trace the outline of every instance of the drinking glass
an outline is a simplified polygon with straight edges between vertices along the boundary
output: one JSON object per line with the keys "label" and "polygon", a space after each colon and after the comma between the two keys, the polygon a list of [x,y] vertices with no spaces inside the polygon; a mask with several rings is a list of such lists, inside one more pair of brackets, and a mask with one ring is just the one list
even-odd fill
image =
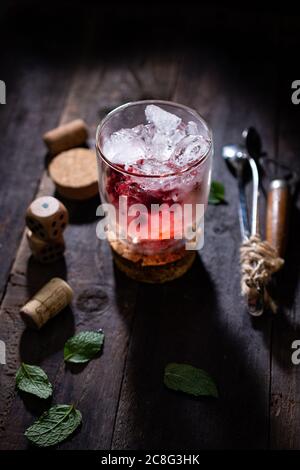
{"label": "drinking glass", "polygon": [[[115,218],[110,220],[105,228],[117,267],[134,279],[146,282],[165,282],[178,277],[185,273],[193,263],[196,253],[204,239],[203,218],[207,204],[210,187],[213,149],[212,133],[205,121],[197,112],[186,106],[177,103],[157,100],[145,100],[125,104],[111,111],[98,126],[96,138],[96,146],[99,175],[99,188],[102,204],[110,205]],[[172,167],[166,166],[166,170],[162,172],[163,160],[158,172],[151,168],[149,174],[130,167],[130,164],[118,165],[110,161],[104,150],[104,144],[114,132],[124,129],[131,129],[142,124],[146,125],[145,108],[150,105],[154,105],[182,119],[184,123],[193,122],[197,127],[197,131],[208,143],[206,152],[198,159],[187,165]],[[141,162],[141,165],[151,165],[147,160]]]}

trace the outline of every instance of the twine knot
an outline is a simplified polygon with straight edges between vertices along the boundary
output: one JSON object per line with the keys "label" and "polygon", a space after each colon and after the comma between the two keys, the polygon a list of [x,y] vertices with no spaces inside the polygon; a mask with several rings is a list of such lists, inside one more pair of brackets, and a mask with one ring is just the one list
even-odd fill
{"label": "twine knot", "polygon": [[266,288],[270,281],[272,274],[278,271],[284,263],[284,260],[278,256],[276,250],[266,241],[262,241],[259,235],[257,234],[243,242],[240,249],[241,271],[242,271],[241,284],[241,290],[242,294],[248,297],[256,296],[257,298],[262,295],[266,306],[270,308],[274,314],[277,310],[277,306]]}

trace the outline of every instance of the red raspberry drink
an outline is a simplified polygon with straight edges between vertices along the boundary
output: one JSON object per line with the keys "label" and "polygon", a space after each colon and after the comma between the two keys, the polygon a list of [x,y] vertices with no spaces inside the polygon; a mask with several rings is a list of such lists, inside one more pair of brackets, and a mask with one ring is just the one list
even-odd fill
{"label": "red raspberry drink", "polygon": [[202,223],[210,186],[212,150],[212,138],[210,130],[203,119],[194,110],[175,103],[159,101],[142,101],[124,105],[109,113],[98,128],[96,145],[97,149],[99,173],[99,186],[102,203],[110,204],[113,216],[105,226],[117,265],[130,276],[146,282],[163,282],[182,275],[191,265],[195,256],[195,250],[201,246],[203,235]]}

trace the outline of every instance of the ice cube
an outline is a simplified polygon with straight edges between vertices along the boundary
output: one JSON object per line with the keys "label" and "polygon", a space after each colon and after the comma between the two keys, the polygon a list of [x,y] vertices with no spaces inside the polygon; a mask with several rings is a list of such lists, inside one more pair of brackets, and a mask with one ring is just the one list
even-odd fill
{"label": "ice cube", "polygon": [[105,155],[112,163],[119,164],[128,165],[137,161],[145,157],[146,153],[146,148],[145,144],[141,138],[136,133],[133,129],[122,129],[115,132],[104,142],[103,149]]}
{"label": "ice cube", "polygon": [[165,134],[172,134],[177,128],[181,122],[181,118],[171,113],[170,113],[155,105],[148,105],[145,110],[146,119],[149,123],[153,123],[157,130]]}
{"label": "ice cube", "polygon": [[198,135],[199,133],[197,126],[197,124],[193,121],[189,121],[186,127],[186,134],[189,135]]}
{"label": "ice cube", "polygon": [[176,129],[172,135],[166,135],[157,130],[154,134],[150,145],[148,148],[148,154],[162,161],[168,161],[174,152],[176,148],[177,143],[185,137],[185,132],[180,129]]}
{"label": "ice cube", "polygon": [[174,150],[173,146],[171,145],[167,136],[159,132],[155,132],[151,144],[150,153],[151,151],[152,156],[159,160],[163,161],[167,161],[170,157],[172,154]]}
{"label": "ice cube", "polygon": [[164,175],[176,172],[189,166],[201,158],[207,151],[209,147],[209,141],[199,134],[195,121],[190,121],[186,124],[178,117],[162,109],[155,105],[148,105],[145,110],[146,117],[150,123],[137,125],[131,129],[122,129],[113,133],[109,138],[104,141],[103,151],[107,158],[113,163],[122,165],[129,172],[147,175]]}
{"label": "ice cube", "polygon": [[189,135],[184,138],[178,143],[174,152],[170,160],[172,162],[179,168],[183,169],[188,166],[194,163],[198,160],[208,151],[209,147],[209,141],[200,135]]}
{"label": "ice cube", "polygon": [[138,161],[132,165],[131,166],[130,171],[137,174],[146,175],[162,175],[171,173],[171,171],[168,165],[164,164],[159,160],[154,158],[149,158],[147,159]]}
{"label": "ice cube", "polygon": [[177,144],[186,136],[185,127],[184,128],[180,128],[176,129],[173,135],[169,137],[169,143],[173,148],[174,151],[175,149]]}
{"label": "ice cube", "polygon": [[141,124],[136,126],[132,129],[138,137],[142,139],[146,146],[151,146],[151,144],[155,131],[155,127],[153,124],[149,124],[145,125]]}

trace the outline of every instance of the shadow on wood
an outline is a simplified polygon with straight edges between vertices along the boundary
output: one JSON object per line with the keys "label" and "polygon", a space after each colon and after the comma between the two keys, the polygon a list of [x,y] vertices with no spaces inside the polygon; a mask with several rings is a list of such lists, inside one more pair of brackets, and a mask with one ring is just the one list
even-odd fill
{"label": "shadow on wood", "polygon": [[69,223],[78,225],[91,223],[95,221],[98,217],[96,214],[96,210],[100,203],[100,199],[99,195],[94,196],[94,197],[84,201],[78,201],[69,199],[62,197],[59,193],[55,192],[54,197],[60,200],[65,205],[68,210],[69,214]]}
{"label": "shadow on wood", "polygon": [[300,255],[299,244],[300,222],[300,211],[294,204],[291,210],[290,224],[290,228],[287,243],[287,250],[285,259],[285,263],[282,269],[278,274],[277,279],[278,279],[279,303],[289,308],[291,308],[294,303],[295,299],[296,290],[299,283],[300,269]]}
{"label": "shadow on wood", "polygon": [[38,331],[26,328],[22,335],[20,342],[20,357],[23,362],[31,364],[40,364],[47,358],[60,350],[61,357],[63,362],[63,348],[65,343],[70,337],[74,335],[75,329],[74,319],[72,311],[70,307],[65,308],[65,309],[52,319]]}
{"label": "shadow on wood", "polygon": [[49,398],[45,400],[24,392],[19,391],[18,393],[27,411],[31,413],[33,416],[38,417],[44,412],[48,410],[51,406],[52,405],[53,397],[49,397]]}
{"label": "shadow on wood", "polygon": [[[158,448],[170,449],[179,448],[245,448],[266,447],[267,406],[262,400],[265,384],[261,384],[260,377],[243,354],[245,346],[240,343],[240,339],[231,336],[227,327],[222,325],[221,310],[213,283],[199,256],[190,271],[180,279],[164,285],[140,285],[136,311],[124,378],[113,442],[113,448],[120,449],[128,448],[133,449]],[[195,398],[167,390],[163,383],[164,368],[170,362],[189,363],[205,370],[216,380],[220,395],[219,399]],[[253,419],[249,420],[249,408],[253,409]]]}
{"label": "shadow on wood", "polygon": [[27,286],[29,296],[33,295],[49,281],[54,277],[58,277],[67,280],[67,272],[66,263],[64,257],[52,263],[43,264],[38,261],[31,255],[28,260],[26,272]]}

